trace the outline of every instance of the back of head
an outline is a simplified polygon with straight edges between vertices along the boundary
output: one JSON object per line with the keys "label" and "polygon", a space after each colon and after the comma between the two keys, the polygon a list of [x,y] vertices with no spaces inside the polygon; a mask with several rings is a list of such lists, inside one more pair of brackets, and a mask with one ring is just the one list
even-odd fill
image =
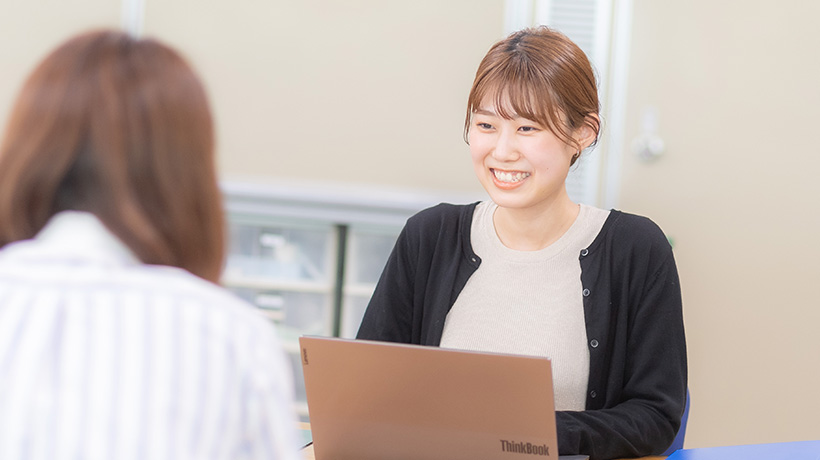
{"label": "back of head", "polygon": [[93,213],[145,263],[178,266],[213,282],[218,279],[223,257],[223,219],[220,195],[216,180],[212,121],[205,92],[197,76],[178,53],[154,39],[136,39],[117,31],[97,31],[74,37],[49,54],[29,76],[12,111],[0,151],[0,246],[36,235],[53,215],[64,210],[79,210]]}
{"label": "back of head", "polygon": [[497,113],[506,118],[520,116],[544,125],[566,142],[571,143],[573,131],[584,125],[592,129],[597,137],[600,130],[599,103],[595,74],[587,57],[579,47],[563,34],[546,26],[517,31],[492,46],[480,63],[468,99],[468,105],[464,129],[465,141],[468,135],[472,113],[479,109],[480,104],[490,101]]}

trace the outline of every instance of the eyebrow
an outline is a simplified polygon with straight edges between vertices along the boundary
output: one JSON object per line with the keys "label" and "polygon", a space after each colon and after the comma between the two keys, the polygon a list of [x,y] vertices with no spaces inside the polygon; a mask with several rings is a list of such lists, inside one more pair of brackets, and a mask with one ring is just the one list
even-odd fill
{"label": "eyebrow", "polygon": [[474,110],[474,113],[482,115],[493,116],[497,116],[497,114],[491,110],[483,109],[477,108],[479,109]]}
{"label": "eyebrow", "polygon": [[[488,116],[499,117],[502,117],[492,110],[478,108],[474,110],[475,115],[476,114]],[[525,118],[517,114],[513,113],[511,119],[518,119]]]}

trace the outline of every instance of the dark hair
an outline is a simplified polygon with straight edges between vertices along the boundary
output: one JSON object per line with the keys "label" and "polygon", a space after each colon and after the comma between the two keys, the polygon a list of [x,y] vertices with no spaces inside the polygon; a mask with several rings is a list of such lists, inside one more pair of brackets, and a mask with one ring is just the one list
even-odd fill
{"label": "dark hair", "polygon": [[0,147],[0,245],[35,236],[55,213],[65,210],[79,210],[93,213],[145,263],[178,266],[213,282],[219,279],[224,253],[224,227],[221,195],[216,181],[212,119],[205,91],[194,71],[176,51],[153,39],[137,39],[117,31],[96,31],[74,37],[49,54],[28,78],[11,113],[4,141]]}
{"label": "dark hair", "polygon": [[[596,134],[595,145],[600,129],[600,121],[598,115],[600,109],[595,75],[589,61],[583,51],[566,36],[545,26],[517,31],[492,46],[479,65],[468,99],[468,105],[464,128],[465,142],[468,138],[472,116],[486,96],[494,99],[494,108],[501,117],[510,118],[516,115],[532,120],[548,128],[566,143],[576,143],[572,136],[573,131],[585,124]],[[510,107],[505,106],[504,100],[509,100]],[[580,151],[583,146],[575,145]]]}

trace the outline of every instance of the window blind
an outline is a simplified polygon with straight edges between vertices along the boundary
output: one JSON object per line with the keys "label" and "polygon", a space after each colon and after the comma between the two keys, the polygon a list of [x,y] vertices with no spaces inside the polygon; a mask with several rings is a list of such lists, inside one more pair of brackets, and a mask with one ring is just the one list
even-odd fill
{"label": "window blind", "polygon": [[[589,58],[596,73],[600,100],[605,101],[604,91],[607,73],[609,42],[609,26],[611,19],[611,0],[507,0],[505,25],[507,34],[528,26],[547,25],[565,34],[579,46]],[[584,153],[571,170],[567,180],[567,189],[570,196],[574,201],[600,207],[599,188],[602,162],[600,153],[596,149]]]}

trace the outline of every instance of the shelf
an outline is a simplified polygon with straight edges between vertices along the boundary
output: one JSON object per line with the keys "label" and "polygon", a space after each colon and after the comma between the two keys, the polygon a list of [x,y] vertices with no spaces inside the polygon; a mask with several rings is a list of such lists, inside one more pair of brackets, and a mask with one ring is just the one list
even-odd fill
{"label": "shelf", "polygon": [[307,416],[308,414],[308,406],[306,402],[300,401],[296,401],[293,406],[295,411],[298,415],[302,415]]}
{"label": "shelf", "polygon": [[259,276],[258,277],[250,276],[226,274],[222,279],[222,284],[227,287],[245,288],[267,290],[319,293],[325,293],[332,292],[333,286],[331,282],[327,281],[317,281],[285,280]]}
{"label": "shelf", "polygon": [[280,341],[284,351],[289,354],[301,357],[301,352],[300,352],[298,339],[292,339],[288,340],[283,338],[282,337]]}
{"label": "shelf", "polygon": [[363,297],[370,297],[375,289],[376,285],[375,283],[356,283],[354,284],[348,284],[344,286],[343,291],[345,295],[349,295]]}
{"label": "shelf", "polygon": [[416,209],[367,204],[347,203],[334,192],[316,203],[301,193],[285,196],[249,193],[245,188],[226,191],[227,214],[230,221],[226,265],[221,282],[238,296],[258,308],[259,314],[274,324],[281,344],[293,369],[294,392],[297,398],[294,408],[302,422],[309,421],[302,374],[299,337],[303,335],[341,335],[351,337],[355,335],[369,299],[404,222]]}

